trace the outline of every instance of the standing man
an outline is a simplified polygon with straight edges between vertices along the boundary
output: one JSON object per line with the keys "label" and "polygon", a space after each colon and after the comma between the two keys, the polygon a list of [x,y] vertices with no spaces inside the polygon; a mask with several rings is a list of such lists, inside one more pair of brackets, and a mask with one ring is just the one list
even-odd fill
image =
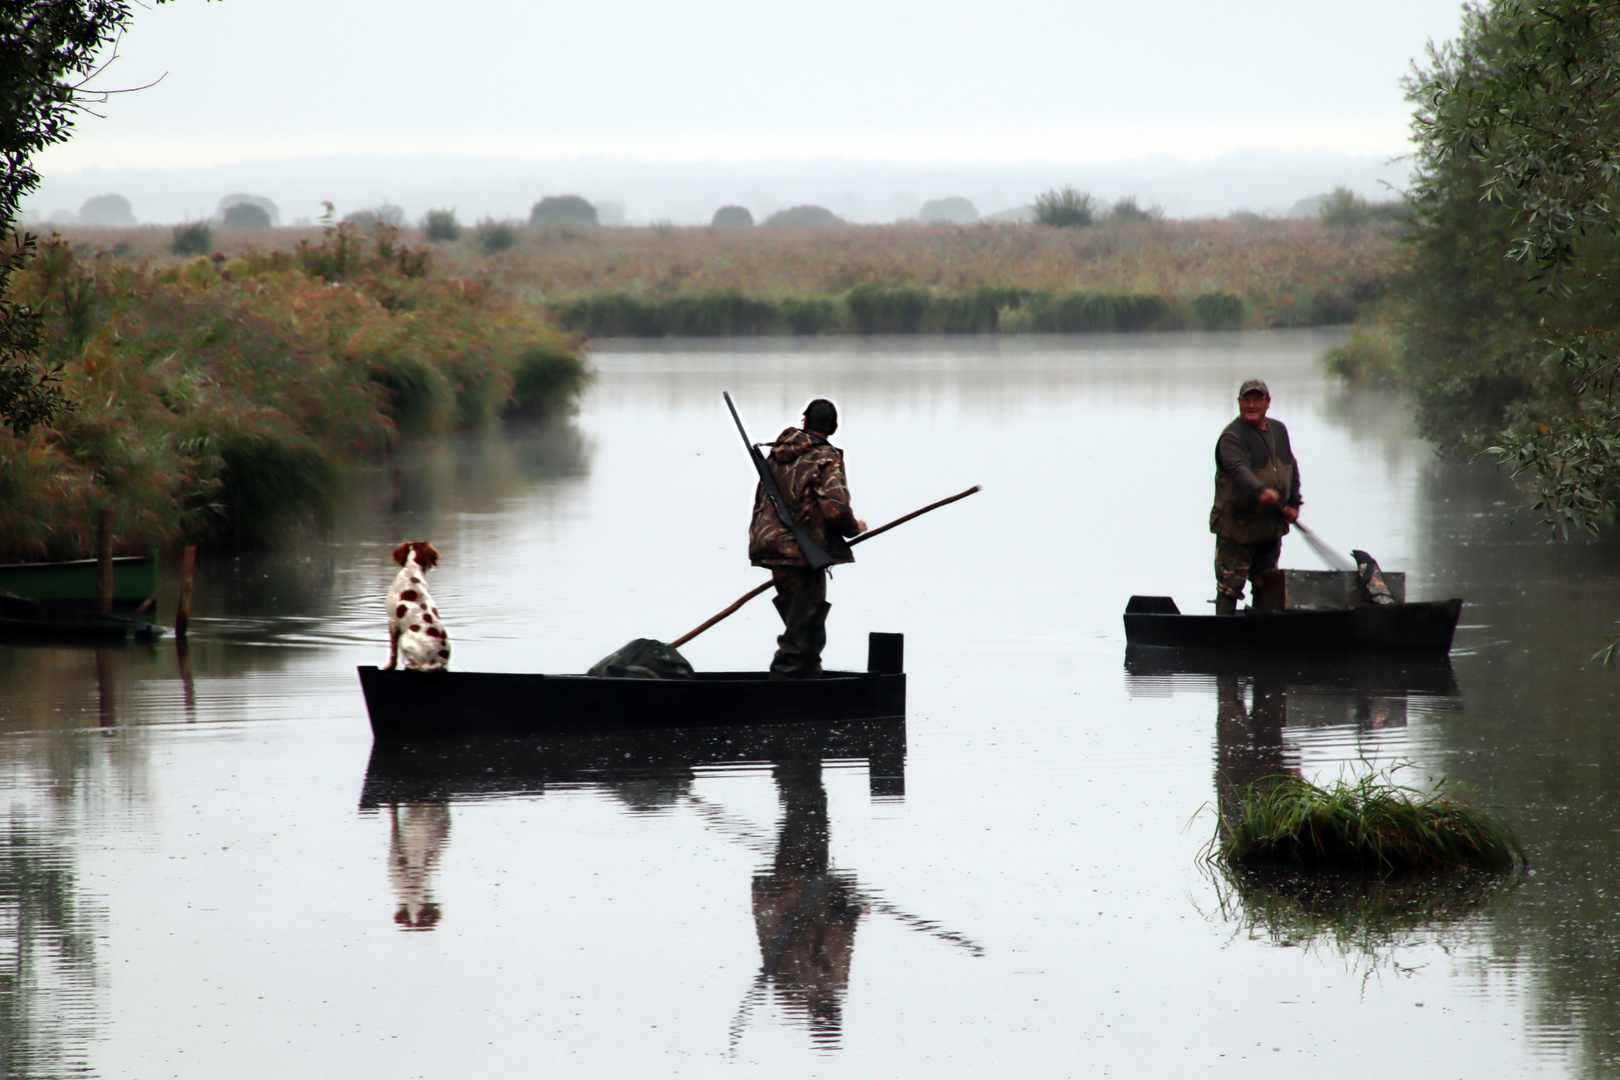
{"label": "standing man", "polygon": [[[838,427],[837,409],[830,401],[818,398],[807,404],[800,428],[787,428],[779,436],[765,457],[791,515],[836,564],[855,561],[846,540],[867,529],[851,510],[842,452],[827,441]],[[820,657],[826,640],[826,570],[812,569],[789,528],[782,523],[762,483],[757,486],[749,538],[749,553],[752,564],[771,569],[776,593],[774,604],[786,625],[769,671],[774,678],[818,677],[821,673]]]}
{"label": "standing man", "polygon": [[1217,536],[1215,566],[1217,582],[1216,614],[1235,615],[1246,580],[1254,582],[1256,599],[1263,576],[1278,567],[1281,539],[1298,516],[1301,499],[1298,467],[1291,450],[1286,426],[1266,416],[1271,400],[1265,382],[1254,378],[1241,384],[1238,394],[1240,415],[1224,428],[1216,447],[1215,499],[1210,518],[1210,530]]}

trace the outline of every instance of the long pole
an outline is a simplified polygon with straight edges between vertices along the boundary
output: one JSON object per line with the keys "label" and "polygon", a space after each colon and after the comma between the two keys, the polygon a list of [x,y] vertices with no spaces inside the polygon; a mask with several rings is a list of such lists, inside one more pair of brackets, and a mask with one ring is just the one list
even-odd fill
{"label": "long pole", "polygon": [[[748,592],[724,609],[681,637],[670,643],[670,648],[678,648],[737,611],[747,603],[771,587],[772,582],[767,581]],[[853,546],[924,514],[967,497],[981,490],[977,484],[967,490],[907,514],[875,529],[871,529],[850,540],[848,545]]]}

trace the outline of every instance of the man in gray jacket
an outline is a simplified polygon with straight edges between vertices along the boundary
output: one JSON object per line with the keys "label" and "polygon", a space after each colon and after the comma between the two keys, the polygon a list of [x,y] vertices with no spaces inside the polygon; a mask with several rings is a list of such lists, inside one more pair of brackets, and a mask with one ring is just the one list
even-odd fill
{"label": "man in gray jacket", "polygon": [[1254,378],[1240,385],[1238,396],[1240,415],[1224,428],[1216,447],[1215,499],[1210,518],[1210,529],[1216,536],[1217,615],[1235,614],[1246,581],[1254,582],[1257,594],[1263,577],[1278,567],[1281,539],[1298,516],[1301,500],[1298,464],[1293,457],[1285,425],[1266,416],[1271,401],[1266,383]]}

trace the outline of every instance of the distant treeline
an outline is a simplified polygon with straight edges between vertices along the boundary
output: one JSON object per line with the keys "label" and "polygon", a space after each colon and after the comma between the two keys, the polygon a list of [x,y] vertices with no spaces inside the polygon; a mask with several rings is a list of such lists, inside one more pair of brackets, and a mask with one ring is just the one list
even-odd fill
{"label": "distant treeline", "polygon": [[411,434],[485,425],[512,413],[542,414],[568,407],[586,379],[582,342],[552,326],[487,278],[437,276],[430,252],[400,244],[387,227],[366,238],[345,224],[292,249],[153,266],[103,255],[83,257],[61,239],[51,240],[12,282],[10,298],[44,314],[43,366],[60,366],[62,387],[76,407],[22,437],[0,428],[0,557],[82,557],[93,553],[96,510],[111,506],[120,551],[139,551],[179,541],[233,545],[264,545],[290,527],[328,516],[357,464]]}
{"label": "distant treeline", "polygon": [[549,310],[562,327],[601,337],[721,336],[760,335],[1093,332],[1308,326],[1350,322],[1368,297],[1357,298],[1333,289],[1296,295],[1287,306],[1260,308],[1231,293],[1211,292],[1190,297],[1095,291],[1050,292],[982,285],[956,294],[919,288],[862,285],[835,296],[765,297],[728,289],[658,298],[612,291],[555,301]]}

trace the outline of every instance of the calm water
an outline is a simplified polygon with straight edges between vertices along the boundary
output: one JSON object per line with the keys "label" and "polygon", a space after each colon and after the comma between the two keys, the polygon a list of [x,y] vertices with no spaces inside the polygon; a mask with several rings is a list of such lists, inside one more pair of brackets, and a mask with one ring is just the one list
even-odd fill
{"label": "calm water", "polygon": [[[369,476],[333,532],[270,556],[205,562],[190,651],[0,648],[0,760],[9,801],[0,870],[0,1043],[5,1075],[140,1077],[1279,1076],[1609,1074],[1620,1071],[1615,707],[1620,676],[1587,663],[1620,615],[1620,553],[1611,542],[1547,543],[1494,475],[1437,461],[1391,398],[1338,392],[1311,365],[1331,333],[618,346],[597,352],[600,379],[574,422],[412,449],[394,503],[387,475]],[[744,555],[752,477],[719,398],[730,388],[757,438],[772,436],[816,393],[839,399],[856,510],[874,524],[978,482],[984,493],[872,542],[831,584],[830,666],[863,667],[868,630],[905,632],[911,706],[906,726],[759,733],[743,743],[571,739],[414,765],[373,749],[353,667],[384,659],[388,550],[401,539],[432,539],[445,557],[432,582],[462,669],[578,672],[631,637],[675,638],[761,580]],[[1411,598],[1468,598],[1451,666],[1409,669],[1179,671],[1126,655],[1119,615],[1132,592],[1169,593],[1194,612],[1213,594],[1208,516],[1213,444],[1241,378],[1265,376],[1300,457],[1308,521],[1342,548],[1363,547],[1406,574]],[[1330,901],[1240,888],[1201,867],[1214,804],[1248,776],[1283,768],[1328,778],[1404,760],[1410,782],[1447,775],[1473,785],[1516,827],[1531,861],[1518,884],[1414,901],[1419,910],[1369,924],[1334,916]],[[700,669],[762,668],[778,625],[763,599],[683,650]],[[1284,565],[1313,566],[1302,543],[1288,542]]]}

